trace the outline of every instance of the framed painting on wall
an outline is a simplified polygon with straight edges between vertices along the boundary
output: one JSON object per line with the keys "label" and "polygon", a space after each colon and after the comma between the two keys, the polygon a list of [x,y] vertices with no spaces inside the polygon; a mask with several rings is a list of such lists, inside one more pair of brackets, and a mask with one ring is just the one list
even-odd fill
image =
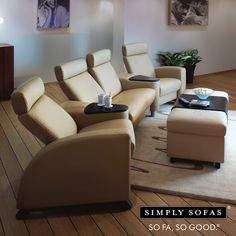
{"label": "framed painting on wall", "polygon": [[172,25],[199,25],[203,26],[208,25],[208,10],[209,0],[169,0],[169,24]]}
{"label": "framed painting on wall", "polygon": [[70,19],[70,5],[69,0],[38,0],[38,10],[37,23],[37,27],[40,29],[52,29],[65,28],[69,27]]}

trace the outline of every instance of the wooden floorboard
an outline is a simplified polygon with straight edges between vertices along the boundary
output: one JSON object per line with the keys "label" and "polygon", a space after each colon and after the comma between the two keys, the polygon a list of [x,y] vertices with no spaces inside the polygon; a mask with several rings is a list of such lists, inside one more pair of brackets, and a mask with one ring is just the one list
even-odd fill
{"label": "wooden floorboard", "polygon": [[46,219],[35,219],[33,220],[26,220],[25,223],[26,225],[30,235],[35,236],[42,236],[40,235],[49,236],[53,236],[54,234],[51,228]]}
{"label": "wooden floorboard", "polygon": [[105,235],[115,235],[113,236],[122,235],[128,235],[124,228],[123,228],[111,214],[93,214],[92,217],[98,226],[102,231]]}
{"label": "wooden floorboard", "polygon": [[32,159],[31,155],[29,151],[23,142],[21,138],[15,128],[12,124],[4,110],[1,104],[0,106],[0,123],[6,135],[6,136],[11,144],[11,146],[15,153],[18,158],[18,160],[20,164],[23,169],[27,166]]}
{"label": "wooden floorboard", "polygon": [[141,224],[139,219],[136,215],[131,212],[133,211],[125,211],[127,212],[115,213],[113,215],[116,219],[129,235],[137,235],[139,234],[144,236],[148,236],[152,235],[150,231],[144,226],[146,225]]}
{"label": "wooden floorboard", "polygon": [[[205,235],[210,236],[217,235],[236,235],[236,206],[204,201],[195,199],[174,196],[136,190],[132,190],[131,195],[131,199],[134,203],[132,209],[126,212],[114,213],[71,216],[52,217],[22,221],[16,220],[15,215],[17,211],[16,206],[16,198],[22,174],[34,155],[45,145],[27,131],[18,120],[12,108],[10,101],[2,101],[0,104],[0,236],[4,235],[9,236],[65,236],[70,236],[83,235],[87,236],[112,235],[161,235],[165,236],[182,235]],[[212,219],[140,219],[139,214],[140,206],[153,206],[228,206],[227,218],[218,220]],[[207,87],[228,92],[230,99],[230,109],[236,110],[236,71],[228,71],[230,72],[218,73],[195,77],[193,84],[189,84],[187,88],[200,87]],[[219,229],[213,232],[207,231],[165,231],[149,231],[149,224],[156,224],[161,225],[168,224],[175,229],[175,224],[210,224],[219,225]],[[63,93],[57,83],[51,83],[46,85],[46,94],[59,104],[69,99]]]}
{"label": "wooden floorboard", "polygon": [[1,217],[0,219],[0,236],[5,236],[5,234],[2,222]]}
{"label": "wooden floorboard", "polygon": [[[152,224],[164,225],[167,224],[164,219],[143,219],[139,218],[140,212],[140,207],[149,205],[143,201],[138,195],[137,193],[140,192],[142,193],[142,191],[132,190],[131,195],[131,201],[135,203],[131,210],[139,219],[141,223],[142,223],[147,227],[145,228],[149,228],[149,225]],[[162,232],[162,235],[165,236],[171,236],[178,235],[176,232],[172,231],[165,231],[167,232]],[[157,231],[152,231],[153,235],[159,235],[161,234]]]}
{"label": "wooden floorboard", "polygon": [[[220,226],[220,230],[226,234],[227,235],[235,235],[236,230],[235,226],[236,226],[235,222],[233,222],[231,218],[228,215],[227,219],[210,219],[210,220],[213,224],[218,225]],[[212,206],[215,204],[206,201],[194,199],[183,198],[192,206]],[[227,205],[223,204],[221,205],[225,206]],[[229,210],[228,211],[229,213]]]}
{"label": "wooden floorboard", "polygon": [[79,233],[80,236],[85,236],[89,235],[94,236],[100,236],[104,235],[103,233],[92,217],[88,215],[84,215],[86,216],[75,216],[71,217],[71,221],[72,221],[75,227]]}
{"label": "wooden floorboard", "polygon": [[71,221],[69,217],[52,217],[47,219],[54,233],[54,235],[58,235],[59,236],[63,235],[78,236],[79,234]]}
{"label": "wooden floorboard", "polygon": [[[145,203],[145,205],[150,206],[169,206],[166,202],[161,199],[157,194],[151,192],[147,192],[135,190],[135,192]],[[176,230],[175,229],[176,224],[183,224],[189,226],[189,223],[184,219],[165,219],[166,224],[170,225],[172,229]],[[197,231],[193,231],[187,230],[182,232],[181,231],[181,235],[186,236],[202,235]],[[176,231],[175,231],[178,235],[180,233]]]}
{"label": "wooden floorboard", "polygon": [[29,235],[29,234],[25,225],[24,221],[19,221],[15,219],[15,215],[17,211],[15,206],[16,200],[15,202],[15,197],[4,168],[3,165],[2,161],[0,161],[0,211],[0,215],[5,234],[10,236],[12,235],[21,236],[25,236]]}
{"label": "wooden floorboard", "polygon": [[[180,197],[168,195],[160,194],[157,195],[170,206],[191,206],[191,204],[190,204],[186,201]],[[217,223],[215,223],[207,219],[186,219],[187,222],[191,224],[199,224],[203,225],[206,224],[210,224],[214,223],[217,227]],[[217,230],[219,231],[200,231],[203,235],[210,236],[219,236],[226,235],[226,233],[220,229]],[[205,205],[208,206],[208,205],[209,204]]]}
{"label": "wooden floorboard", "polygon": [[15,114],[11,105],[9,102],[2,102],[3,109],[4,109],[9,118],[9,119],[16,130],[28,149],[32,156],[34,156],[38,153],[41,148],[41,147],[34,136],[27,130],[24,127],[20,122]]}

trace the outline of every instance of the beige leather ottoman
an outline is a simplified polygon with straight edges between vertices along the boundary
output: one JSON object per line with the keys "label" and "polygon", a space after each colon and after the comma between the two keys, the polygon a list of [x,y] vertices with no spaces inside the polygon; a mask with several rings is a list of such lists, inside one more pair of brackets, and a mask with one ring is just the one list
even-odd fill
{"label": "beige leather ottoman", "polygon": [[[174,108],[168,117],[167,124],[167,155],[175,160],[179,158],[182,159],[197,160],[202,161],[213,162],[216,168],[220,168],[220,163],[224,162],[225,143],[225,139],[227,124],[227,116],[225,112],[220,111],[204,110],[184,108]],[[228,94],[224,92],[219,91],[215,91],[212,96],[225,96],[228,100]],[[190,93],[191,95],[192,91],[187,89],[185,93]]]}

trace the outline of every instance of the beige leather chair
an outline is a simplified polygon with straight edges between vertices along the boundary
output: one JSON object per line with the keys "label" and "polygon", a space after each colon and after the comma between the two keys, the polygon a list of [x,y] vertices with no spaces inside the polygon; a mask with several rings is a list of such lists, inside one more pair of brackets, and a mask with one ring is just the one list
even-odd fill
{"label": "beige leather chair", "polygon": [[88,72],[87,69],[87,65],[86,60],[82,58],[77,58],[79,59],[72,60],[68,62],[55,66],[55,74],[60,86],[64,92],[70,100],[86,102],[90,103],[91,102],[97,102],[97,95],[104,92],[102,88],[100,86]]}
{"label": "beige leather chair", "polygon": [[51,99],[44,94],[44,85],[42,81],[39,77],[34,77],[14,91],[11,98],[14,110],[22,124],[37,137],[46,144],[32,160],[24,172],[21,181],[17,198],[18,218],[23,218],[30,212],[36,209],[96,203],[116,203],[118,202],[129,203],[130,181],[129,171],[130,169],[130,160],[135,144],[135,139],[132,124],[128,119],[117,119],[93,124],[82,129],[78,133],[78,128],[75,122],[70,115]]}
{"label": "beige leather chair", "polygon": [[143,75],[152,77],[156,77],[160,78],[160,84],[159,99],[157,109],[159,105],[163,104],[177,98],[179,94],[183,93],[186,87],[186,73],[185,68],[180,67],[166,66],[155,68],[154,67],[148,55],[148,48],[147,44],[143,43],[133,43],[129,44],[123,45],[122,49],[123,59],[127,72],[132,74],[139,75]]}
{"label": "beige leather chair", "polygon": [[89,73],[93,76],[105,92],[106,94],[110,94],[113,98],[113,103],[124,104],[129,107],[129,117],[135,127],[145,114],[145,111],[150,108],[152,112],[156,110],[155,103],[156,95],[156,91],[159,85],[159,82],[152,82],[148,83],[144,82],[131,81],[127,78],[119,78],[113,67],[111,63],[111,51],[108,49],[104,49],[87,55],[87,62],[89,69],[88,68]]}

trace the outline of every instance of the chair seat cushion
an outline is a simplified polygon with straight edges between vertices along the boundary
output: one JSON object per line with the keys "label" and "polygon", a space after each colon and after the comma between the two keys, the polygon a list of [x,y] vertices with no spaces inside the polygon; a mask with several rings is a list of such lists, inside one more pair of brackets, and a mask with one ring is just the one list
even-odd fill
{"label": "chair seat cushion", "polygon": [[154,89],[146,88],[141,88],[137,89],[133,89],[122,91],[120,94],[113,98],[113,103],[119,104],[123,104],[128,106],[130,119],[134,125],[135,124],[140,120],[140,118],[145,112],[146,109],[151,105],[154,100],[156,95],[156,91]]}
{"label": "chair seat cushion", "polygon": [[165,95],[176,91],[180,89],[181,85],[181,81],[177,79],[173,78],[160,78],[160,96],[164,96]]}
{"label": "chair seat cushion", "polygon": [[131,141],[131,145],[132,151],[133,152],[135,145],[135,138],[133,130],[133,126],[130,120],[126,119],[114,119],[116,120],[111,120],[97,123],[86,127],[82,129],[81,129],[78,135],[82,135],[86,134],[91,135],[99,134],[100,132],[104,133],[105,130],[106,134],[108,132],[112,133],[110,134],[121,133],[127,133],[130,137]]}

